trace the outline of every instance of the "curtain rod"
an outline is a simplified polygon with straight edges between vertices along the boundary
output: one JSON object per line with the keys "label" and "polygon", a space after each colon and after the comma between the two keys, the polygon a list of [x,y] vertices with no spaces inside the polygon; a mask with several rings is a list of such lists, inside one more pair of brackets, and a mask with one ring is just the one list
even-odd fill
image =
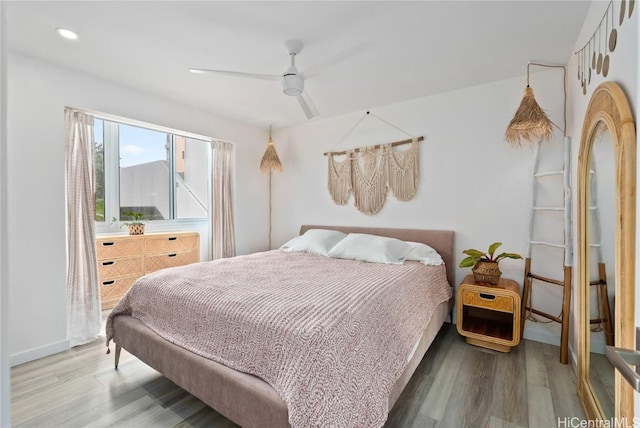
{"label": "curtain rod", "polygon": [[[324,156],[333,155],[342,155],[346,154],[350,152],[358,152],[362,151],[366,149],[377,149],[381,148],[384,144],[378,144],[372,146],[357,148],[352,150],[336,152],[327,152],[323,153]],[[398,141],[390,143],[392,147],[398,146],[400,145],[412,143],[414,139],[408,139],[404,140]],[[419,142],[424,140],[424,136],[420,136],[415,139]]]}
{"label": "curtain rod", "polygon": [[97,118],[121,123],[128,125],[149,129],[156,131],[174,134],[181,136],[210,142],[215,141],[227,141],[186,131],[178,130],[164,126],[138,120],[101,112],[84,108],[79,108],[71,106],[65,105],[65,108],[81,111],[92,115]]}

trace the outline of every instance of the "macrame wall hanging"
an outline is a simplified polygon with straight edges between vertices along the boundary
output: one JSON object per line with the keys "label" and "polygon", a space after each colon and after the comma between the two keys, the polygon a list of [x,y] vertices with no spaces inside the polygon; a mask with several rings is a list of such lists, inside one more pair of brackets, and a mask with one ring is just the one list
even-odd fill
{"label": "macrame wall hanging", "polygon": [[[388,189],[399,201],[409,201],[415,196],[419,180],[418,159],[418,142],[425,140],[422,136],[416,137],[371,113],[367,112],[347,133],[338,143],[342,141],[348,135],[367,117],[371,116],[400,131],[410,136],[410,139],[389,143],[351,149],[345,151],[324,153],[328,158],[328,189],[332,199],[337,205],[345,205],[352,193],[354,197],[354,206],[361,212],[367,215],[373,215],[380,211],[386,200]],[[408,150],[400,151],[394,151],[393,147],[405,144],[412,144]],[[336,161],[334,156],[347,155],[343,161]]]}

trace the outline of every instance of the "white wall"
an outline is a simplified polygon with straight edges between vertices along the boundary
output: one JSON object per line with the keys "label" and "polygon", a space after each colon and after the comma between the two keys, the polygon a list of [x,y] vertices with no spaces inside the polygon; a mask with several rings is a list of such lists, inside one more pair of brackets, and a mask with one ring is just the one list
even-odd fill
{"label": "white wall", "polygon": [[[278,130],[273,134],[285,171],[274,175],[274,247],[291,237],[303,223],[452,229],[456,231],[456,254],[469,247],[483,247],[495,240],[503,241],[505,250],[525,253],[532,196],[531,176],[533,152],[529,147],[515,149],[504,143],[504,131],[520,101],[525,84],[525,76],[377,108],[372,112],[414,135],[424,135],[420,157],[420,185],[416,197],[411,202],[399,202],[390,197],[380,214],[369,217],[357,212],[351,202],[343,207],[334,205],[326,191],[327,165],[323,152],[404,139],[405,135],[371,118],[367,119],[342,141],[344,135],[362,116],[364,112]],[[638,11],[618,29],[618,46],[612,55],[608,80],[618,81],[627,92],[633,108],[636,104]],[[567,69],[568,109],[567,128],[572,147],[572,185],[575,217],[577,159],[582,121],[591,92],[604,79],[594,74],[586,96],[582,95],[577,76],[576,57],[572,54]],[[559,68],[545,71],[532,66],[531,83],[537,100],[557,125],[563,127],[563,99],[562,72]],[[533,272],[562,280],[562,250],[533,247]],[[537,282],[533,292],[534,308],[558,315],[561,310],[562,288]],[[562,243],[563,220],[559,213],[540,213],[534,222],[535,238]],[[556,139],[542,148],[539,171],[559,170],[563,167],[562,132],[556,131]],[[536,204],[546,206],[562,206],[562,182],[549,179],[539,182]],[[560,325],[527,322],[524,337],[559,345]],[[594,2],[576,44],[576,51],[586,42],[606,9],[608,2]],[[500,264],[505,276],[522,283],[523,263],[509,260]],[[570,350],[575,349],[575,275],[573,282]],[[460,282],[469,270],[457,269],[456,282]]]}
{"label": "white wall", "polygon": [[6,32],[6,9],[0,1],[0,427],[10,427],[10,382],[8,336],[9,329],[8,302],[7,265],[6,224],[6,168],[7,164],[6,157],[7,142],[6,135],[7,79]]}
{"label": "white wall", "polygon": [[[588,103],[596,87],[604,81],[613,81],[621,85],[627,97],[633,111],[637,111],[638,105],[638,33],[639,29],[638,25],[639,13],[636,6],[631,19],[625,18],[622,25],[618,26],[618,14],[620,2],[615,0],[613,16],[615,16],[618,36],[616,50],[610,54],[610,70],[606,79],[592,71],[592,77],[585,96],[577,77],[579,61],[577,55],[572,55],[568,63],[569,76],[568,80],[569,118],[569,125],[570,133],[573,137],[573,163],[577,169],[582,126]],[[581,49],[587,42],[593,33],[606,10],[608,2],[594,1],[585,20],[584,24],[575,46],[574,51]],[[574,270],[574,281],[572,305],[572,335],[571,342],[572,356],[575,362],[575,357],[577,326],[577,272]],[[573,173],[574,214],[574,218],[577,219],[577,174]],[[603,334],[593,334],[592,339],[596,345],[595,350],[602,349]],[[640,293],[636,293],[636,325],[640,325]],[[574,224],[574,236],[577,236],[577,220]],[[614,266],[607,266],[608,270],[612,273]],[[640,245],[639,239],[636,246]],[[636,254],[640,256],[640,250]]]}
{"label": "white wall", "polygon": [[[414,135],[423,135],[425,140],[420,147],[420,183],[416,197],[408,202],[399,202],[389,195],[384,208],[375,216],[365,216],[353,207],[352,200],[345,206],[336,206],[327,192],[327,159],[322,152],[405,139],[405,135],[372,117],[368,117],[341,142],[337,144],[347,131],[363,116],[363,112],[276,131],[274,140],[283,163],[284,173],[274,175],[274,246],[279,245],[295,234],[301,224],[331,224],[456,230],[456,264],[462,259],[462,250],[468,248],[486,249],[494,240],[503,242],[503,250],[525,254],[531,198],[531,177],[534,153],[531,146],[514,147],[504,142],[504,132],[520,102],[526,85],[526,77],[515,78],[373,109],[372,113]],[[531,80],[537,99],[558,123],[562,123],[562,74],[552,70],[534,73]],[[500,264],[504,277],[523,282],[523,261],[506,260]],[[560,135],[544,150],[555,155],[542,163],[545,168],[553,169],[562,164]],[[471,271],[457,268],[455,286]],[[562,217],[558,216],[557,229],[557,240],[562,240]],[[562,275],[562,257],[560,253],[556,275]],[[562,201],[562,184],[555,191]],[[549,300],[553,306],[559,307],[553,295]]]}
{"label": "white wall", "polygon": [[267,181],[259,172],[258,166],[267,136],[267,131],[218,117],[113,83],[10,52],[8,70],[8,97],[7,200],[7,236],[9,301],[10,307],[17,309],[10,312],[9,348],[14,362],[24,361],[66,348],[65,285],[64,107],[69,106],[106,113],[229,141],[235,142],[235,172],[237,253],[241,254],[265,249],[267,245]]}

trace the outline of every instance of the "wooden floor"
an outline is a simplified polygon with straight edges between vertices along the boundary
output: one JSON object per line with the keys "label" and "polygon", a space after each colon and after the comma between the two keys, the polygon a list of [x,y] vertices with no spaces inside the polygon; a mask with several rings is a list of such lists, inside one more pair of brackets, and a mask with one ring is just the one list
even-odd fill
{"label": "wooden floor", "polygon": [[[585,418],[576,394],[576,380],[571,366],[559,364],[558,347],[525,340],[508,355],[468,345],[451,324],[445,324],[389,416],[386,427],[557,427],[557,417],[574,416]],[[101,427],[106,426],[135,427],[230,427],[235,425],[123,350],[119,370],[113,370],[113,354],[105,355],[104,341],[100,341],[12,368],[12,424],[16,427]]]}

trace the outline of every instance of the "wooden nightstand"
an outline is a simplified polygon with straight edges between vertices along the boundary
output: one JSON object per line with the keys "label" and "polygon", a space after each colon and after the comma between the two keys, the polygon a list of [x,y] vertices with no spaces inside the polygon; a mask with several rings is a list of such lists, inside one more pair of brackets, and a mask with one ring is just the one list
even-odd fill
{"label": "wooden nightstand", "polygon": [[467,343],[503,352],[510,352],[512,347],[516,346],[520,340],[520,312],[521,302],[519,284],[511,279],[500,279],[497,285],[480,284],[475,281],[472,275],[467,275],[458,288],[457,295],[457,331],[466,338]]}

